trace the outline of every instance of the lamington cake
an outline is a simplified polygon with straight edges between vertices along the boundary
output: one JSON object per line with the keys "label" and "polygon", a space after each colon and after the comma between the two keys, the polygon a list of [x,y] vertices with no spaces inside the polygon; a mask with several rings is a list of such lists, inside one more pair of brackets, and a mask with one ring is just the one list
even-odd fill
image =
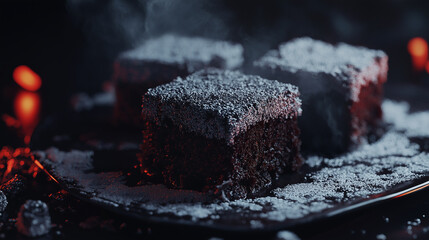
{"label": "lamington cake", "polygon": [[138,47],[120,55],[114,64],[114,69],[113,80],[115,84],[117,102],[115,106],[115,118],[118,122],[132,125],[139,126],[141,122],[141,97],[148,89],[171,81],[178,76],[184,77],[198,70],[208,67],[214,67],[226,69],[234,69],[240,67],[243,61],[243,49],[241,45],[223,41],[219,41],[195,37],[187,37],[168,34],[148,40]]}
{"label": "lamington cake", "polygon": [[341,43],[336,46],[306,37],[296,39],[280,45],[277,50],[272,50],[254,63],[254,67],[251,72],[270,79],[276,79],[282,82],[291,83],[298,86],[301,93],[303,114],[299,122],[302,133],[303,151],[330,155],[337,154],[349,150],[364,140],[369,132],[373,130],[382,117],[381,105],[383,89],[382,85],[387,80],[388,62],[388,57],[383,51],[357,47]]}
{"label": "lamington cake", "polygon": [[228,199],[234,199],[258,195],[269,188],[282,172],[295,171],[301,166],[299,129],[297,125],[297,118],[301,113],[301,103],[297,86],[264,79],[258,76],[246,75],[236,71],[213,69],[206,69],[195,73],[185,78],[178,78],[170,83],[150,89],[143,97],[143,116],[146,125],[143,131],[142,158],[143,172],[162,181],[170,187],[212,192]]}

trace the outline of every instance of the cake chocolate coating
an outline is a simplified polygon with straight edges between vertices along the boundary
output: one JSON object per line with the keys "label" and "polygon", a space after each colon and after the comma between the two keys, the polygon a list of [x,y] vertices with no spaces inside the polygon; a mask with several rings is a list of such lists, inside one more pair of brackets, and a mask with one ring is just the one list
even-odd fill
{"label": "cake chocolate coating", "polygon": [[184,79],[178,78],[172,82],[149,90],[143,97],[143,114],[146,124],[142,149],[142,161],[144,171],[172,187],[208,191],[213,191],[227,198],[238,198],[254,196],[269,188],[282,172],[295,171],[301,165],[299,131],[296,120],[301,113],[298,89],[294,86],[234,71],[214,69],[207,69],[195,73]]}
{"label": "cake chocolate coating", "polygon": [[159,37],[148,40],[138,47],[129,51],[122,53],[115,62],[113,78],[116,86],[116,95],[117,103],[115,107],[116,119],[122,122],[138,126],[141,121],[140,113],[141,109],[141,95],[145,93],[148,88],[154,87],[171,81],[178,76],[183,77],[206,67],[216,67],[226,69],[234,69],[240,67],[243,61],[243,49],[241,45],[223,41],[219,41],[195,37],[186,37],[167,34]]}
{"label": "cake chocolate coating", "polygon": [[305,152],[326,154],[330,155],[344,152],[363,141],[367,134],[374,129],[382,117],[381,104],[383,92],[382,84],[387,80],[388,63],[388,57],[383,51],[357,47],[342,43],[334,45],[306,37],[296,39],[280,45],[278,49],[270,51],[254,63],[254,67],[251,72],[270,79],[276,79],[282,82],[295,84],[299,87],[303,103],[302,107],[304,113],[299,122],[302,133],[303,148]]}

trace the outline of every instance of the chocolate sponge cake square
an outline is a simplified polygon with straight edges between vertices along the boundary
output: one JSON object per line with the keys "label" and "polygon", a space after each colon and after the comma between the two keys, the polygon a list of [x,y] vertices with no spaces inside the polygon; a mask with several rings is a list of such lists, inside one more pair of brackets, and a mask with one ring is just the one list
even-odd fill
{"label": "chocolate sponge cake square", "polygon": [[277,50],[271,50],[261,58],[254,62],[254,66],[251,72],[269,79],[276,79],[282,82],[290,83],[298,86],[301,92],[303,115],[298,122],[302,132],[303,152],[333,155],[347,151],[364,141],[368,133],[374,129],[383,116],[380,105],[382,100],[383,84],[387,80],[388,62],[388,56],[382,51],[353,46],[342,43],[333,45],[306,37],[296,39],[280,45]]}
{"label": "chocolate sponge cake square", "polygon": [[195,37],[187,37],[168,34],[159,37],[150,39],[146,41],[138,47],[129,51],[122,53],[114,63],[114,69],[113,80],[115,84],[116,97],[117,101],[115,107],[115,118],[118,122],[132,125],[139,126],[141,122],[141,97],[148,89],[171,81],[178,76],[184,77],[198,70],[208,67],[214,67],[226,69],[234,69],[240,67],[243,61],[243,49],[241,45],[223,41],[219,41]]}
{"label": "chocolate sponge cake square", "polygon": [[255,196],[268,189],[283,172],[296,171],[301,166],[299,129],[297,125],[297,118],[301,114],[299,94],[297,87],[287,84],[265,79],[258,76],[246,75],[236,71],[213,69],[207,69],[195,73],[185,78],[178,78],[170,83],[150,89],[143,97],[143,115],[146,125],[143,131],[142,158],[143,172],[162,181],[170,187],[182,189],[192,189],[202,191],[210,191],[229,199]]}

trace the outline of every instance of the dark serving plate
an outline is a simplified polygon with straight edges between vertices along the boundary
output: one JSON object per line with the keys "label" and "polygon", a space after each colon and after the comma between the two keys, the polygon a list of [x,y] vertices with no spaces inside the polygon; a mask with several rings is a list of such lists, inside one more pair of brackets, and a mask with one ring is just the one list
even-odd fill
{"label": "dark serving plate", "polygon": [[326,158],[314,156],[307,158],[307,163],[299,173],[283,176],[276,187],[265,196],[259,198],[224,202],[213,198],[208,194],[193,191],[169,189],[161,184],[141,181],[144,177],[138,167],[139,144],[141,137],[141,131],[114,125],[111,120],[111,108],[106,107],[78,113],[75,112],[47,118],[34,132],[31,145],[32,150],[36,152],[40,163],[46,172],[65,189],[77,197],[116,213],[147,222],[188,226],[224,231],[273,231],[334,218],[376,204],[392,200],[425,188],[429,186],[429,168],[428,137],[410,137],[402,130],[389,127],[381,138],[374,140],[356,151],[332,158]]}

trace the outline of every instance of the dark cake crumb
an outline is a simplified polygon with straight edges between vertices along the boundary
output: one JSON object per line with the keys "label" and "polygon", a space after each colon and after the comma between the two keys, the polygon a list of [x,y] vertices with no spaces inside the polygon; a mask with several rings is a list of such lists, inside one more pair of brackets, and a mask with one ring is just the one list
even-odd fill
{"label": "dark cake crumb", "polygon": [[271,50],[260,59],[254,62],[254,69],[250,71],[270,79],[276,79],[280,81],[295,84],[299,87],[303,103],[303,109],[304,113],[299,123],[302,131],[303,150],[307,152],[316,153],[335,154],[343,152],[365,140],[364,138],[372,129],[376,127],[382,116],[381,105],[383,92],[382,85],[387,80],[388,58],[383,51],[357,47],[342,43],[334,45],[304,37],[280,45],[277,50]]}
{"label": "dark cake crumb", "polygon": [[146,123],[142,148],[143,169],[156,177],[163,179],[164,183],[176,188],[187,188],[206,191],[211,190],[228,198],[239,198],[253,196],[264,191],[285,171],[295,171],[301,165],[299,131],[296,121],[301,112],[298,88],[292,85],[264,79],[258,76],[246,75],[239,72],[214,69],[208,69],[192,74],[185,79],[179,78],[170,83],[149,90],[143,97],[143,113]]}

